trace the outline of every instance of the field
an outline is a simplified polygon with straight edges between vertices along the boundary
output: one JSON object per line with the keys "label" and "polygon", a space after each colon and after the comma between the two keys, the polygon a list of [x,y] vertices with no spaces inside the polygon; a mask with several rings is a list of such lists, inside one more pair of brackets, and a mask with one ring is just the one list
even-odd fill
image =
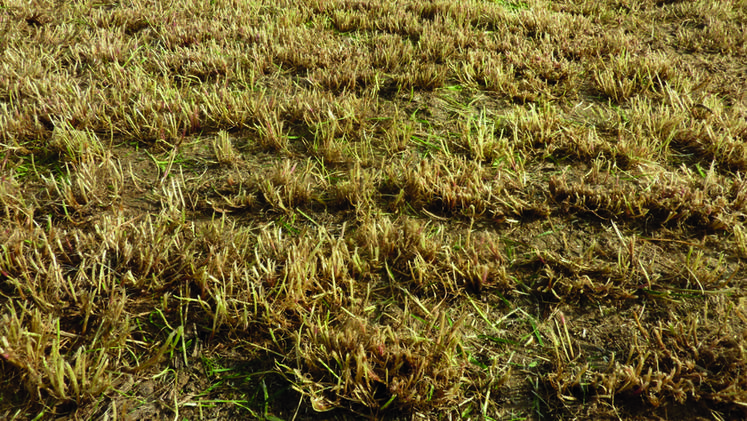
{"label": "field", "polygon": [[6,1],[0,3],[0,418],[9,420],[222,419],[310,420],[353,419],[675,419],[724,420],[747,418],[747,4],[746,0],[428,0]]}

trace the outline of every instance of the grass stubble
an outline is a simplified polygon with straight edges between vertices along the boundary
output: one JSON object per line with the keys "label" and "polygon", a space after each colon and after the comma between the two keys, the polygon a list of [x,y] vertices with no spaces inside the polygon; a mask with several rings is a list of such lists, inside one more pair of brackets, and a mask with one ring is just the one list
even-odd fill
{"label": "grass stubble", "polygon": [[747,122],[745,69],[747,5],[744,1],[372,1],[55,2],[5,2],[0,8],[0,413],[3,419],[91,419],[182,418],[345,419],[357,417],[528,419],[678,417],[722,420],[744,417],[747,410],[747,303],[743,263],[747,256]]}

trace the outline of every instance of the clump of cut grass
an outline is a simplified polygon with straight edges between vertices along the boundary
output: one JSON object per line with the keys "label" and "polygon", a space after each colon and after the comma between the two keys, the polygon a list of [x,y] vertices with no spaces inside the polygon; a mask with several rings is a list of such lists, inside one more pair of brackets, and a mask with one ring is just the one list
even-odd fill
{"label": "clump of cut grass", "polygon": [[255,125],[258,137],[258,142],[260,146],[271,151],[278,152],[287,152],[289,143],[289,135],[280,116],[280,110],[276,108],[274,99],[262,105],[265,105],[256,111],[258,117],[258,121]]}
{"label": "clump of cut grass", "polygon": [[[340,321],[340,327],[331,326],[324,320],[308,320],[308,326],[297,333],[296,363],[302,370],[285,367],[295,387],[309,398],[315,410],[325,411],[340,405],[340,398],[376,411],[409,411],[458,405],[461,397],[459,361],[458,322],[450,326],[444,314],[428,314],[423,322],[413,319],[413,327],[400,328],[403,332],[397,333],[391,326],[381,327],[371,326],[363,320],[351,317]],[[319,381],[310,381],[308,374]]]}
{"label": "clump of cut grass", "polygon": [[0,203],[2,203],[2,213],[8,220],[18,220],[22,215],[26,220],[31,220],[33,213],[33,206],[28,203],[22,192],[21,185],[16,177],[12,172],[5,170],[2,175],[3,181],[0,185]]}
{"label": "clump of cut grass", "polygon": [[639,57],[633,56],[628,52],[624,52],[620,55],[609,57],[607,62],[600,64],[600,69],[595,72],[595,83],[601,93],[618,103],[622,103],[637,95],[661,92],[668,84],[678,90],[682,78],[675,64],[668,61],[664,55],[653,53]]}
{"label": "clump of cut grass", "polygon": [[71,350],[71,343],[78,336],[61,330],[59,318],[43,316],[38,308],[32,310],[27,308],[7,305],[4,311],[3,328],[0,332],[2,343],[0,352],[3,356],[3,362],[10,367],[10,378],[16,378],[25,390],[27,397],[40,397],[64,404],[70,402],[81,405],[92,401],[111,384],[112,374],[108,369],[110,362],[104,347],[88,352],[85,347],[76,347]]}
{"label": "clump of cut grass", "polygon": [[358,162],[349,172],[346,180],[340,181],[335,184],[330,195],[332,203],[345,207],[349,206],[354,208],[357,214],[363,217],[370,212],[371,209],[375,207],[377,200],[376,185],[380,183],[380,172],[373,170],[363,169]]}
{"label": "clump of cut grass", "polygon": [[457,158],[451,155],[437,155],[437,159],[428,159],[417,162],[406,161],[388,169],[386,177],[390,180],[392,191],[398,192],[393,205],[407,204],[416,210],[423,208],[433,211],[451,213],[471,211],[479,215],[490,210],[489,199],[492,190],[496,188],[484,180],[485,169],[478,163]]}
{"label": "clump of cut grass", "polygon": [[232,164],[237,162],[240,158],[240,156],[235,149],[232,143],[228,133],[224,131],[220,131],[214,139],[213,142],[213,150],[219,164]]}
{"label": "clump of cut grass", "polygon": [[[665,324],[660,321],[657,327],[650,331],[630,332],[636,339],[633,343],[632,351],[625,361],[611,361],[607,368],[609,374],[604,375],[596,370],[586,370],[574,380],[564,382],[560,390],[567,390],[586,382],[587,387],[600,388],[601,393],[621,396],[638,396],[651,405],[657,406],[670,399],[681,404],[702,399],[714,402],[724,402],[742,398],[731,393],[723,387],[732,380],[721,381],[717,378],[729,360],[739,365],[737,344],[726,335],[703,335],[703,324],[710,323],[699,315],[681,316],[671,315],[669,321]],[[654,347],[663,350],[664,356],[657,361],[650,359],[651,352],[646,350]],[[714,317],[725,309],[711,300]],[[728,345],[714,352],[711,345],[727,340]],[[713,389],[709,392],[701,393],[702,384],[711,382]]]}
{"label": "clump of cut grass", "polygon": [[693,172],[686,168],[680,171],[670,173],[670,178],[659,184],[654,184],[655,177],[649,180],[644,189],[640,189],[633,184],[621,182],[621,178],[604,180],[609,187],[603,190],[586,184],[585,179],[569,184],[566,176],[550,178],[550,191],[554,199],[562,203],[564,207],[595,215],[602,218],[623,216],[628,219],[643,220],[664,225],[672,223],[687,224],[705,229],[716,231],[727,229],[735,215],[735,211],[723,197],[725,189],[715,184],[715,172],[712,166],[709,173],[699,180]]}
{"label": "clump of cut grass", "polygon": [[289,160],[284,160],[267,169],[267,174],[257,175],[254,181],[266,202],[275,210],[283,212],[292,212],[297,206],[306,204],[313,200],[320,200],[313,190],[316,183],[310,182],[314,177],[314,171],[315,165],[313,161],[309,160],[300,167],[295,163]]}
{"label": "clump of cut grass", "polygon": [[65,160],[73,164],[80,164],[84,162],[88,162],[106,159],[108,154],[108,148],[101,142],[96,134],[90,131],[85,131],[73,129],[69,124],[61,123],[54,128],[49,143],[49,149],[63,156]]}

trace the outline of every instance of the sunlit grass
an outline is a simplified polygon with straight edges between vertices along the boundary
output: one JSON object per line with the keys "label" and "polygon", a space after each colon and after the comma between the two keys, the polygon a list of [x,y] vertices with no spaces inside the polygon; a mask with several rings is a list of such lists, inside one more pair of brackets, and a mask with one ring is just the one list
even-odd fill
{"label": "sunlit grass", "polygon": [[703,417],[739,419],[746,401],[743,261],[747,256],[747,150],[743,77],[745,8],[738,2],[719,2],[320,0],[305,2],[256,0],[247,2],[106,2],[92,3],[8,2],[0,7],[0,287],[0,419],[228,418],[233,419],[479,418],[484,419]]}

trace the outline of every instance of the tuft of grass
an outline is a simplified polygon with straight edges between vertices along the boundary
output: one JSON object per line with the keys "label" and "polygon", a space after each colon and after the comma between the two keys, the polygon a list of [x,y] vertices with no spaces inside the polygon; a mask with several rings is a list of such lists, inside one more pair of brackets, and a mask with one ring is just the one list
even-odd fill
{"label": "tuft of grass", "polygon": [[213,148],[218,164],[232,164],[237,162],[240,158],[240,156],[234,147],[228,133],[224,131],[220,131],[214,139],[213,142]]}

